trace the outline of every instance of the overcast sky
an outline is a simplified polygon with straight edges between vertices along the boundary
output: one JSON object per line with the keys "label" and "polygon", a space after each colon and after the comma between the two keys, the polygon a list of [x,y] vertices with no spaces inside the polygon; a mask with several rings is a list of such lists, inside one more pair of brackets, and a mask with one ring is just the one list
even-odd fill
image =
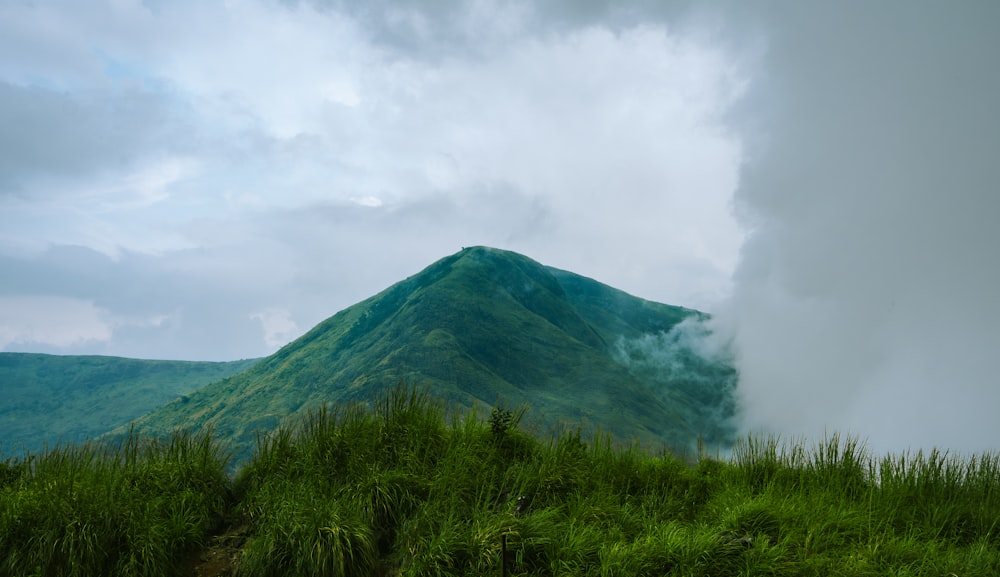
{"label": "overcast sky", "polygon": [[439,0],[432,2],[109,0],[36,2],[0,0],[0,350],[224,361],[269,354],[323,319],[465,246],[481,244],[510,249],[651,299],[715,312],[720,333],[734,340],[748,427],[794,436],[841,430],[863,435],[875,449],[936,445],[966,450],[1000,447],[1000,389],[990,360],[1000,348],[997,262],[1000,166],[999,4],[994,2],[513,2]]}

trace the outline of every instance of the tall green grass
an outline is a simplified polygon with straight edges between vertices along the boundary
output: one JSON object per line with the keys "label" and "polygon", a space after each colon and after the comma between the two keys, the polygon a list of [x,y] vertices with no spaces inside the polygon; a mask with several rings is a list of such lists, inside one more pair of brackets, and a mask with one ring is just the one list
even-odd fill
{"label": "tall green grass", "polygon": [[935,450],[874,458],[856,439],[833,435],[810,447],[802,442],[783,443],[775,437],[750,437],[740,442],[734,450],[724,494],[719,497],[717,506],[727,505],[732,513],[730,525],[742,527],[746,519],[765,513],[787,549],[788,557],[804,575],[1000,575],[1000,493],[1000,462],[996,453],[961,457]]}
{"label": "tall green grass", "polygon": [[0,575],[21,576],[86,576],[101,575],[146,576],[174,575],[181,557],[191,548],[201,545],[214,525],[218,525],[231,503],[230,482],[224,472],[224,460],[207,434],[199,436],[179,433],[167,440],[143,440],[133,435],[118,443],[90,443],[77,446],[60,446],[23,460],[6,462],[0,482]]}
{"label": "tall green grass", "polygon": [[[959,576],[1000,574],[1000,542],[995,521],[1000,518],[1000,466],[995,455],[958,458],[935,452],[875,459],[857,439],[833,435],[813,445],[753,435],[742,440],[727,460],[702,457],[694,462],[668,453],[653,455],[600,436],[590,438],[570,429],[543,441],[517,430],[518,412],[496,409],[490,414],[449,414],[442,405],[417,389],[400,387],[371,405],[316,411],[301,424],[260,440],[257,455],[236,480],[252,534],[241,568],[241,575],[499,575],[504,567],[510,575],[675,576],[764,575],[773,576],[868,575]],[[504,539],[508,557],[500,556]]]}
{"label": "tall green grass", "polygon": [[963,456],[934,451],[874,457],[858,439],[832,435],[813,444],[757,435],[741,439],[727,459],[650,453],[603,436],[590,437],[570,429],[541,440],[518,428],[524,409],[497,407],[489,413],[451,411],[424,391],[404,383],[368,404],[322,407],[295,425],[258,438],[256,453],[231,482],[224,474],[224,462],[209,436],[180,435],[162,443],[132,438],[122,444],[64,447],[0,467],[0,575],[175,575],[180,557],[203,545],[224,515],[247,536],[238,567],[239,576],[445,576],[506,574],[513,576],[870,576],[971,577],[1000,575],[1000,459],[994,454]]}

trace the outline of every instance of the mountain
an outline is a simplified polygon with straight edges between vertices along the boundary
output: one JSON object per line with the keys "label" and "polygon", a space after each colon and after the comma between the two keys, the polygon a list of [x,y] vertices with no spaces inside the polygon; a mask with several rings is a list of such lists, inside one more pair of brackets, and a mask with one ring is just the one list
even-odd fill
{"label": "mountain", "polygon": [[170,403],[135,422],[140,429],[163,433],[179,427],[194,428],[209,426],[225,441],[233,442],[238,459],[249,455],[258,431],[267,431],[323,403],[364,402],[403,379],[428,386],[434,395],[458,406],[528,405],[527,422],[543,428],[565,425],[610,433],[621,439],[634,439],[647,445],[689,447],[700,434],[709,444],[724,444],[732,438],[731,418],[734,411],[735,371],[723,360],[702,358],[678,331],[708,317],[699,311],[642,300],[588,278],[542,265],[518,253],[473,246],[438,261],[418,273],[320,323],[309,332],[246,371],[214,383]]}
{"label": "mountain", "polygon": [[257,359],[229,362],[201,362],[142,360],[103,356],[64,356],[22,353],[0,353],[0,392],[4,401],[0,406],[0,455],[10,451],[37,451],[47,444],[52,445],[60,441],[77,442],[103,434],[132,420],[180,396],[191,392],[207,384],[247,369]]}

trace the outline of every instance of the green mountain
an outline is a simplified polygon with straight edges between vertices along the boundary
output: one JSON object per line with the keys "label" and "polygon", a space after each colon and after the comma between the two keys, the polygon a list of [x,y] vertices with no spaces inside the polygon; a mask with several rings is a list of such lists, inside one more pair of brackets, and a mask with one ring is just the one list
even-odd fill
{"label": "green mountain", "polygon": [[256,360],[225,362],[198,362],[143,360],[101,356],[63,356],[21,353],[0,353],[0,390],[3,400],[0,404],[0,453],[27,451],[36,452],[46,444],[77,442],[106,433],[180,396],[191,392],[209,383],[249,368]]}
{"label": "green mountain", "polygon": [[212,427],[221,440],[234,443],[237,459],[249,456],[258,431],[267,431],[324,403],[365,402],[402,379],[428,386],[436,397],[460,406],[528,405],[526,423],[541,429],[563,425],[604,432],[652,446],[690,447],[699,436],[713,445],[729,443],[733,434],[735,371],[723,360],[702,358],[678,330],[707,317],[698,311],[642,300],[588,278],[545,266],[516,253],[476,246],[451,255],[374,296],[340,312],[253,367],[167,404],[135,423],[142,429],[162,433],[178,428]]}

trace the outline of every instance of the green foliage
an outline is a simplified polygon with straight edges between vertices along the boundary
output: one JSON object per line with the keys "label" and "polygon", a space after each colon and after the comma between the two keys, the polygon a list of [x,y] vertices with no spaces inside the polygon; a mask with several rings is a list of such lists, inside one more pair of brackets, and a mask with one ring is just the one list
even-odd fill
{"label": "green foliage", "polygon": [[256,453],[230,484],[216,448],[207,436],[180,435],[165,441],[130,439],[123,444],[70,447],[3,464],[0,503],[0,575],[180,575],[179,559],[206,544],[222,518],[245,528],[238,576],[439,575],[535,575],[715,577],[720,576],[984,576],[1000,574],[1000,458],[993,454],[959,457],[937,451],[873,458],[856,439],[832,435],[814,445],[750,436],[738,442],[730,458],[689,460],[667,453],[651,454],[638,445],[623,447],[608,436],[584,436],[579,429],[562,430],[543,440],[526,434],[517,426],[520,410],[452,410],[423,390],[401,381],[369,403],[318,407],[295,424],[259,437]]}
{"label": "green foliage", "polygon": [[365,575],[373,567],[376,555],[375,543],[370,524],[360,517],[359,511],[334,498],[327,498],[306,480],[269,484],[256,492],[247,504],[248,516],[253,525],[254,536],[247,544],[241,566],[243,576],[283,576],[287,575],[322,576]]}
{"label": "green foliage", "polygon": [[501,407],[494,407],[491,412],[490,417],[491,432],[496,440],[502,439],[510,428],[513,420],[513,413],[509,409],[505,409]]}
{"label": "green foliage", "polygon": [[[937,453],[889,458],[876,465],[856,439],[833,436],[811,447],[767,437],[749,437],[739,442],[730,460],[700,458],[692,464],[669,454],[651,455],[637,446],[623,448],[608,437],[585,438],[578,429],[563,431],[539,442],[511,425],[517,412],[497,407],[481,420],[475,411],[449,419],[441,404],[402,384],[368,408],[319,411],[270,438],[240,476],[239,484],[248,488],[242,510],[256,525],[242,570],[248,575],[306,574],[499,575],[502,542],[506,540],[508,573],[512,575],[675,576],[992,575],[1000,568],[1000,545],[995,524],[1000,515],[1000,469],[994,455],[957,460]],[[351,547],[342,547],[335,563],[359,563],[345,573],[294,567],[275,551],[307,551],[329,518],[341,519]],[[276,454],[295,454],[285,461]],[[516,452],[504,447],[516,441]]]}
{"label": "green foliage", "polygon": [[22,460],[11,458],[0,461],[0,490],[18,481],[25,472],[29,470],[32,458],[30,457],[26,460]]}
{"label": "green foliage", "polygon": [[526,407],[522,406],[514,409],[509,409],[499,405],[492,408],[489,417],[490,431],[494,442],[507,458],[516,459],[521,451],[526,448],[522,444],[523,437],[512,434],[517,428],[526,412]]}
{"label": "green foliage", "polygon": [[143,576],[173,575],[183,554],[202,543],[230,506],[229,480],[224,473],[224,461],[207,434],[198,437],[180,433],[167,440],[143,440],[133,435],[120,444],[87,444],[79,446],[61,446],[16,465],[21,474],[0,488],[0,575],[76,576],[99,575]]}

